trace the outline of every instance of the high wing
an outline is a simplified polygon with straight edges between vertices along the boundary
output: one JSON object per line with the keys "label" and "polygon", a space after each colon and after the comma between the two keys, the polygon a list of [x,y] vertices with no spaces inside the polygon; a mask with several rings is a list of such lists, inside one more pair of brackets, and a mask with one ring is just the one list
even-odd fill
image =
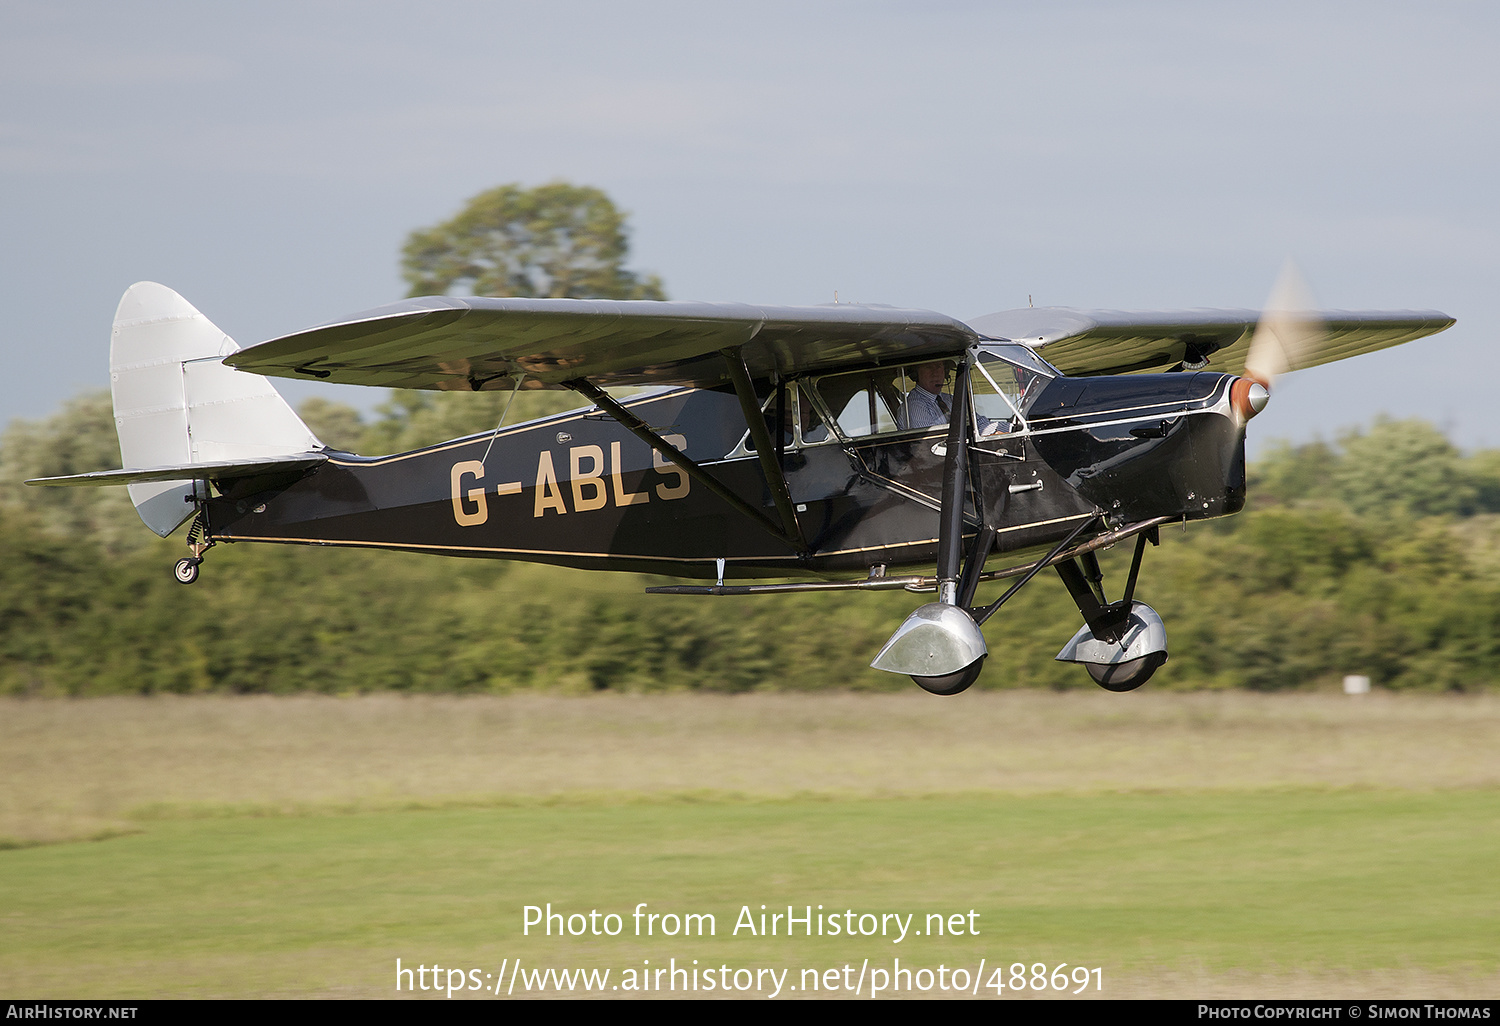
{"label": "high wing", "polygon": [[444,390],[497,390],[511,387],[510,375],[524,371],[526,388],[562,387],[563,382],[584,377],[597,386],[658,384],[715,387],[731,380],[721,351],[739,349],[750,375],[789,374],[822,368],[960,353],[979,337],[969,325],[932,311],[846,304],[811,307],[778,307],[690,302],[454,297],[426,297],[405,301],[255,345],[226,357],[224,364],[257,374],[386,387]]}
{"label": "high wing", "polygon": [[[1133,312],[1046,307],[1013,310],[977,317],[968,322],[981,336],[1025,343],[1066,374],[1081,376],[1167,371],[1185,364],[1189,368],[1242,374],[1252,334],[1261,314],[1251,310],[1204,310],[1157,312]],[[1322,331],[1315,346],[1297,362],[1297,368],[1310,367],[1390,347],[1444,330],[1456,321],[1438,311],[1351,312],[1325,311],[1307,315],[1322,322]]]}

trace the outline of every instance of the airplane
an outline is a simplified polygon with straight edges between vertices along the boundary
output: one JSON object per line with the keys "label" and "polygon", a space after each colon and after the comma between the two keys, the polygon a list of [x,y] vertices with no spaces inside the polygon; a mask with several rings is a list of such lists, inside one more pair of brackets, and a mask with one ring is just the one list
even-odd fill
{"label": "airplane", "polygon": [[[934,594],[894,631],[870,665],[909,677],[930,694],[957,695],[979,678],[988,653],[981,627],[1044,568],[1054,567],[1085,621],[1056,657],[1080,664],[1100,687],[1121,693],[1142,686],[1167,659],[1166,629],[1154,609],[1134,598],[1144,553],[1163,525],[1232,515],[1246,504],[1245,431],[1282,373],[1404,343],[1448,328],[1455,320],[1437,311],[1311,313],[1289,278],[1262,311],[1121,312],[1029,307],[961,321],[933,311],[849,304],[802,307],[707,303],[439,296],[409,299],[242,349],[175,291],[150,281],[130,286],[115,313],[110,357],[113,404],[124,469],[28,481],[40,485],[126,485],[144,524],[165,538],[191,520],[175,579],[190,585],[214,545],[245,542],[366,547],[654,574],[700,582],[646,588],[656,594],[715,596],[889,590]],[[369,457],[324,446],[280,396],[267,376],[395,388],[478,391],[572,389],[591,406],[495,429],[403,453]],[[1133,557],[1120,597],[1107,599],[1097,551],[1133,539]],[[992,581],[1009,585],[988,604],[976,597]],[[648,386],[621,399],[605,389]]]}

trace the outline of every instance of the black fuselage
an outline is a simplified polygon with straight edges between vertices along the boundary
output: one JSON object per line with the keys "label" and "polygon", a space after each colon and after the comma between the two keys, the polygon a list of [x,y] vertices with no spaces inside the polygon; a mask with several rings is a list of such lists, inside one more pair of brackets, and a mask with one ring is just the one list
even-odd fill
{"label": "black fuselage", "polygon": [[[830,432],[826,441],[801,441],[778,454],[808,551],[800,554],[783,539],[759,527],[600,411],[585,409],[379,459],[339,453],[304,475],[238,480],[206,504],[209,537],[220,542],[249,541],[379,547],[456,556],[499,558],[700,578],[715,576],[721,558],[730,577],[863,574],[872,566],[930,566],[936,558],[946,427],[851,439]],[[1115,525],[1160,517],[1198,519],[1235,513],[1244,503],[1243,436],[1228,407],[1229,376],[1211,372],[1052,379],[1031,403],[1022,430],[972,438],[966,528],[996,527],[996,551],[1013,553],[1055,543],[1096,512]],[[777,517],[762,461],[746,448],[746,421],[733,391],[684,388],[623,401],[635,415],[751,505]]]}

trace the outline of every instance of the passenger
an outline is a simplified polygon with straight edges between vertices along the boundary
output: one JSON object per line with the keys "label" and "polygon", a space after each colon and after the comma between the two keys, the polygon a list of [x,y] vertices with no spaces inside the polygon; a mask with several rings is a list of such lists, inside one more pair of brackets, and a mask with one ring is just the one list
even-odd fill
{"label": "passenger", "polygon": [[817,443],[829,440],[828,428],[816,414],[805,392],[800,398],[799,405],[802,439],[804,443]]}
{"label": "passenger", "polygon": [[[809,400],[804,395],[796,406],[800,413],[801,439],[803,443],[814,443],[828,440],[829,434],[827,428],[812,410]],[[789,400],[783,408],[780,424],[780,441],[783,448],[792,447],[796,440],[793,429],[793,405]],[[778,426],[775,415],[776,406],[772,403],[764,412],[768,431],[774,439],[777,434]],[[753,452],[754,442],[747,440],[746,446]]]}
{"label": "passenger", "polygon": [[[829,438],[827,429],[813,411],[810,401],[804,393],[796,404],[799,415],[801,440],[804,444],[825,441]],[[792,404],[789,400],[783,413],[782,430],[785,445],[791,445],[793,441],[792,424]]]}

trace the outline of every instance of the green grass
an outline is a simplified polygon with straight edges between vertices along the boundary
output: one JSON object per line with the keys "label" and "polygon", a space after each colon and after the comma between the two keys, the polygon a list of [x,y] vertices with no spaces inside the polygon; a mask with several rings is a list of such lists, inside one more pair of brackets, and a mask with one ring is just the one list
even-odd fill
{"label": "green grass", "polygon": [[[863,960],[921,966],[1045,961],[1104,967],[1105,995],[1226,993],[1232,980],[1324,980],[1323,990],[1363,986],[1387,973],[1412,982],[1422,995],[1493,990],[1500,967],[1500,795],[1489,789],[1416,792],[1298,789],[1275,792],[1072,794],[761,801],[601,800],[571,804],[338,814],[152,820],[138,835],[0,851],[0,988],[7,997],[317,994],[389,996],[396,962],[497,970],[503,957],[531,965],[631,967],[672,958],[738,966],[827,967]],[[763,904],[908,913],[980,911],[979,938],[755,938],[729,936],[738,908]],[[713,912],[720,928],[712,939],[521,937],[521,906],[551,902],[558,910],[628,912],[644,900],[654,911]]]}
{"label": "green grass", "polygon": [[1011,691],[936,701],[911,687],[908,694],[498,696],[230,697],[101,698],[82,701],[0,699],[0,847],[115,835],[163,818],[302,812],[398,811],[420,807],[525,805],[618,791],[647,796],[716,793],[765,799],[915,797],[962,792],[1021,794],[1146,791],[1370,788],[1388,790],[1500,789],[1500,697],[1273,695],[1227,692],[1197,694]]}
{"label": "green grass", "polygon": [[[1103,968],[1106,996],[1229,997],[1494,997],[1500,990],[1500,763],[1495,754],[1500,702],[1490,697],[1004,692],[938,702],[922,695],[859,695],[188,698],[0,701],[0,996],[392,996],[395,962],[496,971],[507,957],[537,966],[640,968],[644,960],[794,969],[901,962],[909,967],[1048,961]],[[884,912],[980,912],[978,938],[756,938],[729,935],[740,906]],[[562,910],[713,912],[720,934],[705,939],[521,937],[521,906],[550,903]]]}

